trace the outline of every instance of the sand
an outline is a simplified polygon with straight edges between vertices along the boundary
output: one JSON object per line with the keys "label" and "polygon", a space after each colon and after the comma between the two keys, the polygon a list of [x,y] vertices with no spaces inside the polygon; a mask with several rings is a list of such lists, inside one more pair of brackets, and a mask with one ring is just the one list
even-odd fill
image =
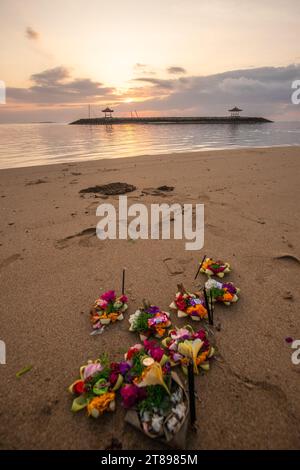
{"label": "sand", "polygon": [[[300,257],[299,227],[300,169],[299,148],[284,148],[217,151],[120,159],[7,170],[0,171],[1,228],[0,264],[1,286],[1,316],[0,339],[6,342],[8,364],[0,366],[0,449],[102,449],[110,445],[112,438],[117,439],[124,449],[160,449],[161,445],[144,437],[123,422],[124,411],[119,405],[116,412],[97,420],[87,419],[84,411],[74,416],[70,411],[71,399],[66,388],[78,375],[79,366],[103,352],[108,352],[113,360],[120,359],[127,347],[137,341],[135,334],[129,333],[127,319],[110,327],[102,336],[90,337],[89,307],[101,291],[113,288],[121,290],[121,267],[127,266],[127,284],[131,314],[145,297],[167,310],[180,281],[190,290],[198,286],[193,280],[198,261],[205,253],[231,262],[233,271],[229,279],[242,289],[240,302],[229,308],[218,306],[214,315],[220,331],[214,330],[219,355],[208,374],[196,378],[198,432],[190,434],[188,449],[297,449],[300,442],[300,367],[291,362],[292,348],[284,341],[287,336],[300,340],[299,285],[300,262],[291,257],[279,257],[288,254]],[[118,203],[117,195],[104,200],[91,194],[79,195],[80,189],[113,182],[126,182],[136,186],[137,190],[128,194],[129,202],[205,203],[205,246],[200,252],[186,251],[182,240],[99,241],[89,230],[99,221],[95,214],[97,204],[104,202]],[[174,190],[164,196],[147,191],[142,196],[142,189],[174,185]],[[17,379],[16,372],[29,364],[33,365],[32,370]],[[174,324],[183,325],[185,321],[172,316]]]}

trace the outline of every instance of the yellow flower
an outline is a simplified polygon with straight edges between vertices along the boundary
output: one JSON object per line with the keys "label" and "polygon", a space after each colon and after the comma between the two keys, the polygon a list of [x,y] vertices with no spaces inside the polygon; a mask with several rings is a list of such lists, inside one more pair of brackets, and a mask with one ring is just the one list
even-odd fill
{"label": "yellow flower", "polygon": [[203,341],[202,341],[198,338],[192,341],[188,340],[179,343],[178,348],[178,352],[184,356],[190,359],[192,359],[194,367],[194,373],[198,375],[197,358],[198,354],[203,344]]}
{"label": "yellow flower", "polygon": [[170,392],[167,386],[164,381],[163,376],[162,368],[160,364],[156,362],[155,362],[143,371],[142,381],[137,384],[139,387],[143,387],[151,385],[160,385],[164,387],[168,394],[170,394]]}

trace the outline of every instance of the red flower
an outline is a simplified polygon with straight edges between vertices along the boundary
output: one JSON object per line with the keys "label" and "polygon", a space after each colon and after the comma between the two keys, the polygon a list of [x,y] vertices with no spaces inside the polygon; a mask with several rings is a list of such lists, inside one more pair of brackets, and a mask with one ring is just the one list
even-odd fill
{"label": "red flower", "polygon": [[132,358],[139,350],[140,349],[136,348],[133,347],[132,349],[131,347],[127,353],[127,360],[131,360]]}
{"label": "red flower", "polygon": [[186,308],[185,302],[181,300],[180,301],[176,300],[176,304],[179,310],[184,311]]}
{"label": "red flower", "polygon": [[80,394],[84,393],[85,389],[85,385],[84,381],[78,381],[73,387],[73,392],[78,395],[82,395]]}

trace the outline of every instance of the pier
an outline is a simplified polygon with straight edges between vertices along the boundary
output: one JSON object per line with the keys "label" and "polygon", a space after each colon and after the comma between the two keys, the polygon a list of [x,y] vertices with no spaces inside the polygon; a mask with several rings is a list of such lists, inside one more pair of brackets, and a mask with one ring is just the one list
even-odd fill
{"label": "pier", "polygon": [[257,117],[226,116],[222,117],[123,117],[125,118],[120,117],[108,118],[104,117],[90,118],[83,118],[70,123],[72,125],[90,125],[135,124],[245,124],[268,123],[272,122],[272,121],[262,117]]}

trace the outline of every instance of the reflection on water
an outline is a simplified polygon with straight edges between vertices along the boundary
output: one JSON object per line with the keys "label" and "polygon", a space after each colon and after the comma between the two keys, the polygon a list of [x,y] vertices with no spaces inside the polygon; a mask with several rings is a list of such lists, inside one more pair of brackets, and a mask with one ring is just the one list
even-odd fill
{"label": "reflection on water", "polygon": [[103,158],[115,158],[151,154],[205,150],[221,148],[276,146],[281,145],[300,145],[300,123],[271,123],[246,125],[226,124],[188,124],[122,125],[92,126],[69,126],[65,124],[6,124],[0,125],[0,168],[5,168],[88,160]]}

